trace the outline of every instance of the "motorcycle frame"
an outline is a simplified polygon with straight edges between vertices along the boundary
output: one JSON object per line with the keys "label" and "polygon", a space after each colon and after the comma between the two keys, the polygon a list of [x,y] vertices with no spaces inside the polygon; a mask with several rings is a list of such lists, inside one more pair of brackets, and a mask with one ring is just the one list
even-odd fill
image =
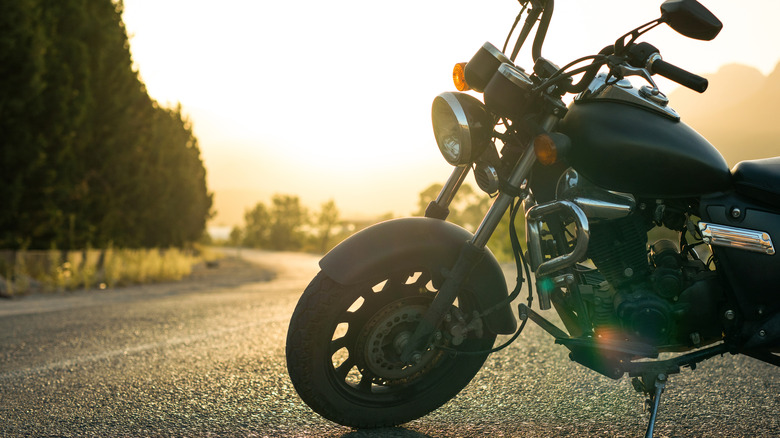
{"label": "motorcycle frame", "polygon": [[[588,218],[575,201],[559,200],[539,205],[535,204],[526,179],[536,161],[533,145],[530,141],[504,186],[486,214],[471,240],[465,245],[453,268],[453,273],[448,277],[405,350],[402,359],[410,357],[412,350],[423,346],[422,340],[433,332],[445,308],[454,301],[460,284],[469,272],[469,259],[480,260],[475,255],[484,250],[501,219],[516,197],[522,197],[526,213],[526,236],[532,269],[537,281],[537,293],[542,311],[554,305],[570,334],[565,332],[523,304],[518,307],[523,328],[526,319],[531,319],[571,351],[571,359],[610,378],[618,379],[627,373],[633,378],[634,388],[648,396],[651,407],[651,416],[645,437],[652,437],[660,399],[669,374],[679,373],[682,367],[696,368],[698,363],[717,355],[741,353],[780,367],[780,358],[765,349],[745,349],[725,338],[723,342],[666,360],[634,361],[635,357],[658,358],[656,347],[628,342],[599,347],[580,336],[592,331],[590,319],[579,290],[578,274],[573,268],[576,263],[586,258],[589,235]],[[542,3],[534,3],[512,55],[513,60],[534,22],[542,12],[543,16],[534,40],[533,55],[534,62],[541,57],[541,49],[555,0],[548,0]],[[465,166],[454,170],[436,200],[429,205],[429,211],[447,211],[470,168]],[[542,220],[547,224],[557,243],[557,253],[564,254],[544,262],[541,245]],[[575,247],[569,251],[563,231],[564,217],[573,217],[577,228]],[[630,34],[632,43],[640,34],[662,23],[663,17],[638,28]],[[550,113],[541,124],[544,132],[551,132],[560,118]],[[551,280],[552,287],[540,288],[538,283],[551,273],[558,276]],[[622,215],[626,210],[630,213],[632,206],[612,204],[605,207],[618,207],[617,213]],[[588,86],[598,69],[585,76],[578,85]],[[759,336],[776,328],[778,318],[767,323],[772,327],[758,331]],[[561,290],[565,287],[572,298],[569,305],[563,302]],[[645,69],[634,69],[645,77],[654,85],[652,78]],[[602,356],[600,360],[592,360],[595,350]]]}
{"label": "motorcycle frame", "polygon": [[[479,249],[484,249],[495,230],[517,194],[510,194],[504,189],[498,195],[481,222],[469,243]],[[525,196],[523,188],[533,165],[537,162],[532,143],[529,143],[510,175],[507,181],[510,190]],[[463,182],[468,174],[470,167],[466,166],[459,166],[454,169],[435,201],[438,209],[447,210]],[[542,128],[546,131],[551,131],[560,119],[556,115],[551,115],[546,117],[542,124]],[[426,211],[426,217],[437,217],[431,216]]]}
{"label": "motorcycle frame", "polygon": [[[514,199],[520,195],[524,196],[527,179],[536,160],[536,156],[532,142],[529,142],[510,175],[507,182],[507,187],[499,193],[470,241],[465,243],[457,259],[427,311],[401,354],[401,360],[408,362],[417,354],[424,350],[434,332],[439,325],[446,312],[456,299],[461,288],[471,271],[482,259],[485,253],[487,243]],[[438,196],[433,208],[429,205],[426,215],[430,212],[434,214],[448,212],[449,206],[468,171],[468,167],[456,167]],[[545,116],[541,124],[542,129],[547,132],[551,131],[560,119],[556,114]]]}

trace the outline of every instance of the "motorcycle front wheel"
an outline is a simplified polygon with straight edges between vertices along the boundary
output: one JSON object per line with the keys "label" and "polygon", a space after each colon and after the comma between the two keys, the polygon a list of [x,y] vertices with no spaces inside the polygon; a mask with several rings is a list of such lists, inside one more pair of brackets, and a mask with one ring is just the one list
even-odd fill
{"label": "motorcycle front wheel", "polygon": [[[488,354],[455,354],[453,350],[465,352],[481,352],[492,348],[496,335],[478,328],[462,339],[453,340],[449,335],[437,336],[439,342],[416,357],[414,365],[404,364],[400,359],[401,351],[436,294],[430,273],[423,270],[401,271],[364,284],[347,286],[338,284],[320,271],[305,290],[293,314],[287,336],[286,354],[288,371],[294,387],[306,404],[323,417],[342,425],[358,428],[390,427],[422,417],[447,402],[468,384],[484,363]],[[475,312],[471,300],[462,294],[450,310],[447,319],[468,320]]]}

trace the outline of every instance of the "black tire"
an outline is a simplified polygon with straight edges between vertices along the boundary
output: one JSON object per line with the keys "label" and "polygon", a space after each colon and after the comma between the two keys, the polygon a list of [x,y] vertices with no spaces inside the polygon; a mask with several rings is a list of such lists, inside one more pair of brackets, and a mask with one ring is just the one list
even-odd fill
{"label": "black tire", "polygon": [[[422,417],[447,402],[468,384],[484,363],[487,354],[458,355],[436,348],[427,350],[417,365],[400,368],[398,340],[410,334],[435,295],[429,272],[408,270],[387,276],[375,282],[351,286],[340,285],[321,272],[312,281],[303,294],[293,314],[288,332],[286,350],[288,372],[295,388],[303,400],[315,411],[327,419],[343,425],[358,428],[390,427]],[[457,346],[458,351],[483,351],[492,348],[496,335],[485,330],[477,335],[473,333]],[[455,312],[470,316],[474,310],[467,297],[460,296]]]}

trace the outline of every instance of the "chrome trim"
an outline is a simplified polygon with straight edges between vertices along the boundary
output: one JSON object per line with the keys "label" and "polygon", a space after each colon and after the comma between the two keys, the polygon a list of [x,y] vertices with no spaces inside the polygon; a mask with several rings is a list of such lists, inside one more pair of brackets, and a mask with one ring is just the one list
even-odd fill
{"label": "chrome trim", "polygon": [[628,216],[633,211],[633,205],[628,203],[622,204],[596,199],[577,197],[571,200],[580,207],[588,218],[595,221],[616,219]]}
{"label": "chrome trim", "polygon": [[[454,115],[459,126],[459,134],[458,138],[460,146],[460,154],[459,159],[471,156],[472,145],[471,144],[470,128],[465,110],[453,92],[443,92],[437,96],[440,97],[448,104]],[[441,149],[438,139],[438,136],[436,136],[438,146]],[[449,163],[451,164],[458,165],[455,163]]]}
{"label": "chrome trim", "polygon": [[[650,99],[642,95],[639,90],[633,87],[627,87],[625,82],[621,81],[613,85],[614,78],[608,82],[609,76],[605,73],[600,73],[593,80],[585,91],[576,96],[575,101],[601,100],[623,102],[634,104],[661,114],[678,121],[680,120],[680,116],[672,108],[665,105],[661,105],[653,101],[661,98]],[[662,95],[659,90],[658,94]]]}
{"label": "chrome trim", "polygon": [[463,165],[465,166],[456,166],[445,184],[442,188],[438,196],[435,201],[441,208],[448,208],[468,174],[471,167]]}
{"label": "chrome trim", "polygon": [[663,59],[662,58],[660,54],[656,52],[652,54],[647,58],[647,62],[645,66],[645,69],[651,72],[653,71],[652,66],[655,61]]}
{"label": "chrome trim", "polygon": [[485,42],[482,47],[492,55],[497,60],[501,63],[505,63],[512,64],[511,60],[502,52],[491,43],[489,42]]}
{"label": "chrome trim", "polygon": [[644,84],[639,90],[639,94],[643,97],[663,107],[667,107],[669,100],[664,93],[660,92],[657,88],[653,88]]}
{"label": "chrome trim", "polygon": [[627,216],[636,208],[636,201],[632,194],[611,191],[600,188],[584,178],[574,168],[569,168],[560,178],[556,188],[556,198],[560,200],[571,200],[581,208],[590,221],[610,220]]}
{"label": "chrome trim", "polygon": [[486,193],[491,195],[497,192],[500,187],[500,178],[496,169],[493,165],[483,162],[477,162],[475,166],[474,173],[475,179],[479,188]]}
{"label": "chrome trim", "polygon": [[[472,239],[471,243],[477,247],[484,248],[493,233],[515,197],[504,192],[500,192],[496,199],[483,219]],[[511,187],[522,187],[533,166],[536,161],[536,156],[531,142],[529,143],[509,177],[508,182]],[[559,119],[553,115],[549,115],[542,121],[542,128],[547,131],[551,131]]]}
{"label": "chrome trim", "polygon": [[[553,201],[548,203],[535,206],[529,209],[526,215],[528,250],[531,266],[538,278],[571,266],[585,259],[590,235],[588,218],[580,207],[571,201]],[[541,230],[544,216],[562,213],[574,216],[577,232],[575,248],[571,252],[542,263],[543,256],[541,245]]]}
{"label": "chrome trim", "polygon": [[519,87],[523,89],[528,89],[534,85],[529,76],[525,74],[522,70],[512,64],[505,63],[500,65],[498,69],[498,73],[505,77],[511,82]]}
{"label": "chrome trim", "polygon": [[[472,243],[478,247],[484,248],[512,202],[514,196],[501,191],[480,224],[472,239]],[[509,184],[515,187],[519,187],[530,172],[533,165],[536,161],[536,156],[530,144],[523,154],[509,179]]]}
{"label": "chrome trim", "polygon": [[709,223],[701,222],[698,224],[701,232],[703,241],[709,245],[727,247],[739,249],[771,255],[775,254],[775,250],[770,236],[767,232],[733,227]]}

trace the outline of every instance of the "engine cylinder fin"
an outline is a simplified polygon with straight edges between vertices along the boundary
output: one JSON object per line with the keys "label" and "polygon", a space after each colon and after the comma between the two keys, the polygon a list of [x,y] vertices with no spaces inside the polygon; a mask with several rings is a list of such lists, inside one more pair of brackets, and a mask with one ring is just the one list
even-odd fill
{"label": "engine cylinder fin", "polygon": [[632,215],[625,218],[592,224],[591,239],[588,251],[588,255],[610,284],[617,289],[628,282],[632,282],[645,277],[649,274],[649,267],[647,257],[647,237],[644,219],[637,215]]}

